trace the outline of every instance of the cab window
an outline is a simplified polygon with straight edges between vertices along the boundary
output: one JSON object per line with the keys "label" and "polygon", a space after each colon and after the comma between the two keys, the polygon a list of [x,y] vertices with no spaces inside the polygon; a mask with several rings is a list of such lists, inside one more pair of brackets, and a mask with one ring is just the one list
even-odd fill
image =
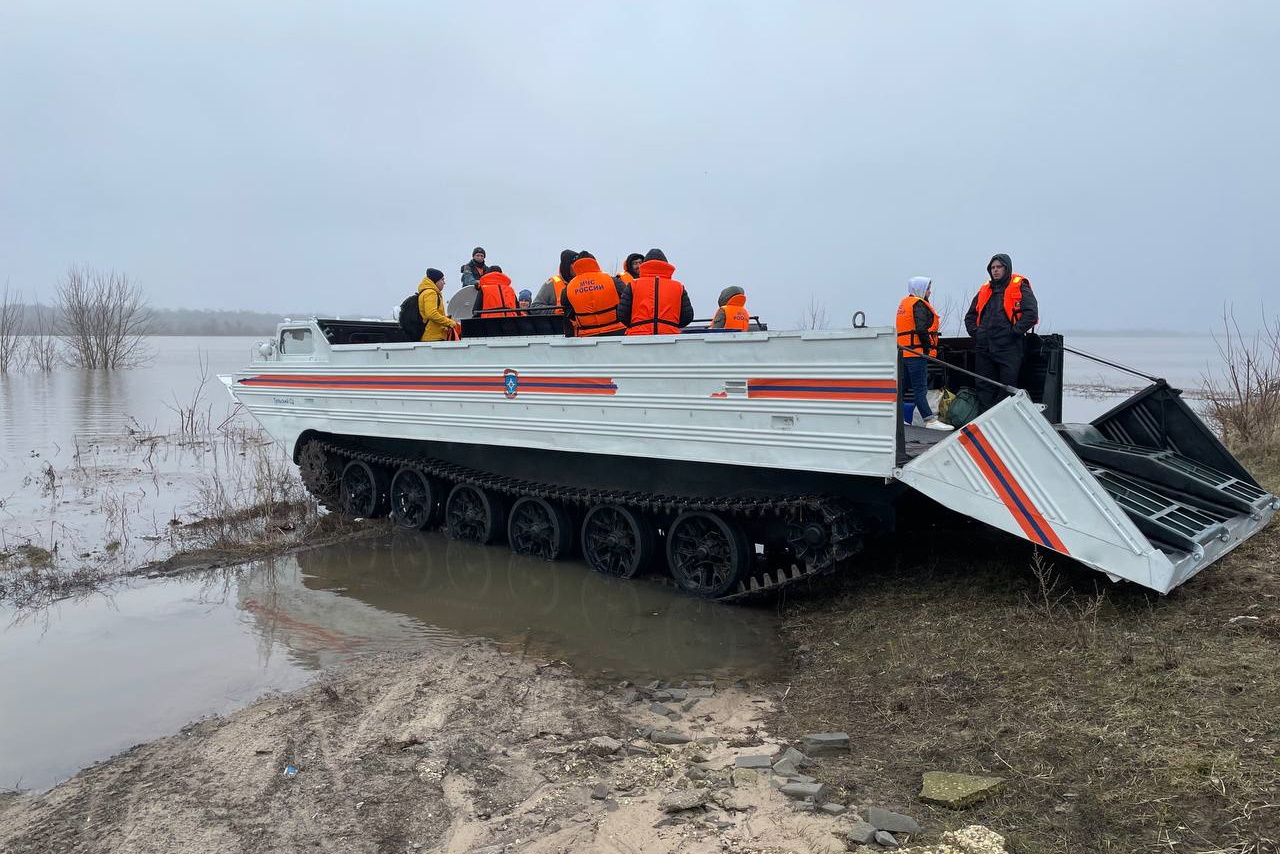
{"label": "cab window", "polygon": [[280,352],[284,355],[310,355],[314,353],[314,342],[312,336],[312,332],[308,327],[282,330],[280,334]]}

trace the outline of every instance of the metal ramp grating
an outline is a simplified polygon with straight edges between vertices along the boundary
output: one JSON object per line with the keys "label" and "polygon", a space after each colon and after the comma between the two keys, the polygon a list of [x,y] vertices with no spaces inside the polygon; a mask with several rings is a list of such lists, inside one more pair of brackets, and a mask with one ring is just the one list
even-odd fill
{"label": "metal ramp grating", "polygon": [[1103,449],[1150,458],[1199,480],[1217,489],[1221,489],[1234,496],[1251,504],[1264,500],[1269,495],[1265,491],[1251,484],[1172,452],[1109,441],[1099,441],[1091,444]]}
{"label": "metal ramp grating", "polygon": [[1122,473],[1098,467],[1089,469],[1098,481],[1135,522],[1144,533],[1153,540],[1186,551],[1194,551],[1205,543],[1226,534],[1225,522],[1231,517],[1227,514],[1189,506],[1154,488],[1150,484]]}

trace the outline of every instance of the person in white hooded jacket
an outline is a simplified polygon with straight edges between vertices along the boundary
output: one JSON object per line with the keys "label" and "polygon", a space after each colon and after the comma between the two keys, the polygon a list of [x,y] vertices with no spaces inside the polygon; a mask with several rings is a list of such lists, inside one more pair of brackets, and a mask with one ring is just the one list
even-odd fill
{"label": "person in white hooded jacket", "polygon": [[939,419],[932,411],[927,399],[927,357],[936,357],[940,317],[929,301],[931,294],[931,279],[927,277],[914,277],[909,280],[907,296],[902,299],[897,311],[896,326],[898,344],[902,348],[902,363],[911,387],[915,410],[919,412],[926,428],[943,431],[954,429]]}

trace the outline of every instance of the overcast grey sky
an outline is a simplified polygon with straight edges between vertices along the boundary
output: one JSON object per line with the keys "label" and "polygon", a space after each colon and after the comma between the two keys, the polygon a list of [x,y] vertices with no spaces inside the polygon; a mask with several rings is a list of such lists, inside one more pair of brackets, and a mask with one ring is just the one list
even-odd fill
{"label": "overcast grey sky", "polygon": [[217,3],[4,1],[0,6],[0,282],[48,297],[58,276],[72,261],[126,270],[163,306],[384,312],[413,288],[427,265],[445,269],[451,294],[470,248],[479,242],[520,286],[536,287],[552,270],[562,247],[587,248],[608,262],[655,245],[665,249],[703,317],[724,285],[743,285],[752,311],[781,327],[791,325],[812,292],[842,321],[857,308],[887,323],[910,275],[932,275],[937,296],[967,296],[982,282],[989,255],[1006,251],[1035,285],[1048,326],[1206,328],[1225,300],[1256,308],[1280,263],[1280,102],[1280,3],[1173,0],[1033,2],[457,2],[351,3],[226,0]]}

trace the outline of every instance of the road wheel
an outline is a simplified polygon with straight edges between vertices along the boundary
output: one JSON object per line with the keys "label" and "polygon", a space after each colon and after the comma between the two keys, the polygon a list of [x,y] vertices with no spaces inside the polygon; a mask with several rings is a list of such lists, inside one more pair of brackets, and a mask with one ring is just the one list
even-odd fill
{"label": "road wheel", "polygon": [[388,498],[389,476],[384,467],[372,465],[362,460],[351,460],[344,468],[340,477],[339,492],[340,505],[348,515],[358,518],[375,518],[386,514],[389,503]]}
{"label": "road wheel", "polygon": [[584,520],[581,540],[584,559],[592,569],[605,574],[628,578],[632,577],[651,563],[654,552],[655,534],[652,526],[647,519],[629,508],[613,505],[598,505],[590,510]]}
{"label": "road wheel", "polygon": [[732,591],[740,579],[750,572],[754,558],[754,551],[740,527],[717,514],[705,511],[688,511],[678,516],[668,529],[666,548],[668,563],[677,582],[684,590],[702,597],[716,598]]}
{"label": "road wheel", "polygon": [[563,507],[540,498],[526,496],[519,499],[513,507],[508,520],[507,535],[513,552],[553,560],[566,557],[572,548],[573,530],[570,516]]}
{"label": "road wheel", "polygon": [[443,488],[439,481],[412,467],[402,467],[394,475],[390,484],[390,515],[398,526],[410,529],[425,529],[439,524],[443,509],[442,504]]}
{"label": "road wheel", "polygon": [[500,498],[477,487],[466,484],[456,484],[450,492],[445,504],[445,516],[447,532],[451,538],[469,541],[487,545],[497,542],[501,539],[504,529],[504,510]]}

